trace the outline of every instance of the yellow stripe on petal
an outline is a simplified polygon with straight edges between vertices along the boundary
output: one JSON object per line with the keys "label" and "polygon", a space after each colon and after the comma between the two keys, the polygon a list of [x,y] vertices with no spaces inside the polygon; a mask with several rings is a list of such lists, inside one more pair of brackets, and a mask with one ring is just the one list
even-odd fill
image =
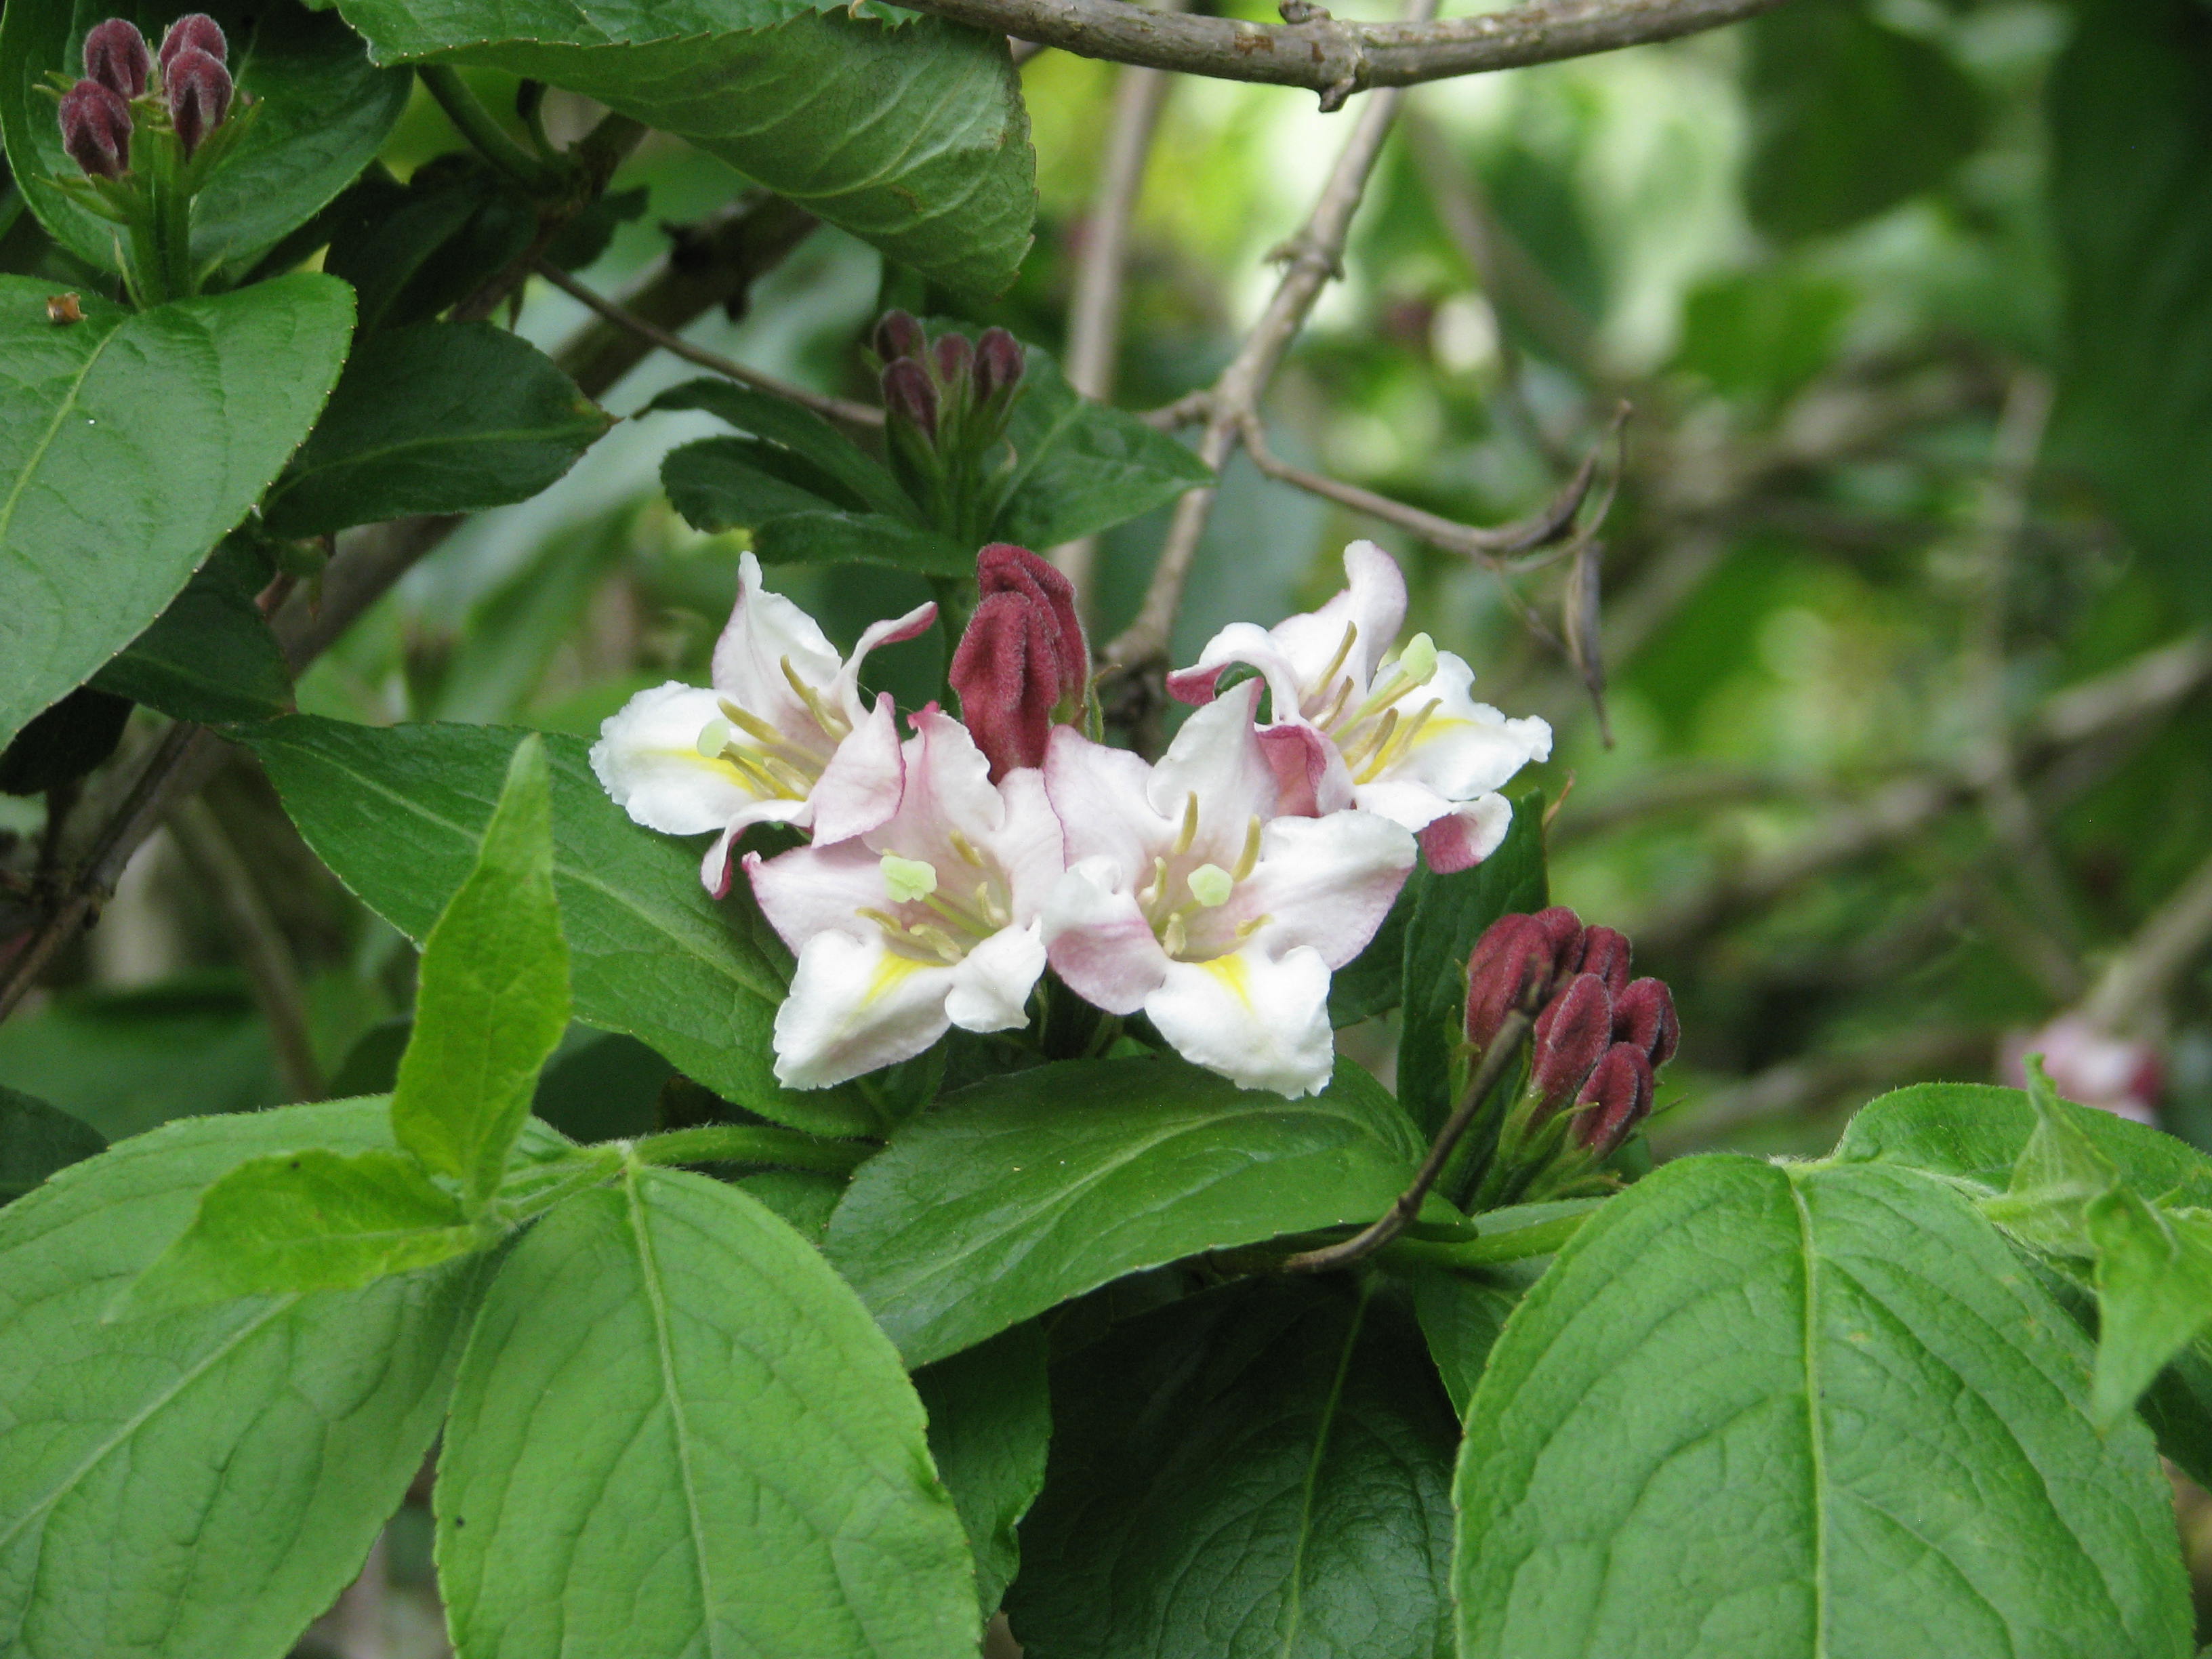
{"label": "yellow stripe on petal", "polygon": [[1248,968],[1241,954],[1231,953],[1198,964],[1218,979],[1224,987],[1248,1010],[1254,1009]]}
{"label": "yellow stripe on petal", "polygon": [[861,1009],[872,1006],[896,988],[908,976],[928,964],[891,951],[886,951],[880,957],[874,975],[859,1005]]}

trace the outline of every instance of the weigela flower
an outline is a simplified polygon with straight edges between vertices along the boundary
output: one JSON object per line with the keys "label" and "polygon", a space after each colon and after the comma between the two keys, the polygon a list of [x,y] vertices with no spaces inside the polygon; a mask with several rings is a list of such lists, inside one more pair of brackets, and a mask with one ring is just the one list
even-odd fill
{"label": "weigela flower", "polygon": [[1552,733],[1540,718],[1511,719],[1468,696],[1473,672],[1456,654],[1437,650],[1425,633],[1392,650],[1406,614],[1406,588],[1396,563],[1375,544],[1361,541],[1345,550],[1347,586],[1316,611],[1293,617],[1268,631],[1249,623],[1231,623],[1206,644],[1196,665],[1169,677],[1170,690],[1182,701],[1204,703],[1214,696],[1221,674],[1239,663],[1258,670],[1272,694],[1267,750],[1284,785],[1286,811],[1321,815],[1355,805],[1417,832],[1431,868],[1446,873],[1468,867],[1494,852],[1510,825],[1510,807],[1497,792],[1523,764],[1548,757]]}
{"label": "weigela flower", "polygon": [[1295,1097],[1324,1089],[1332,1073],[1333,1042],[1326,1004],[1332,972],[1359,953],[1381,922],[1414,862],[1414,841],[1404,828],[1374,812],[1350,809],[1314,816],[1283,816],[1279,783],[1253,716],[1260,685],[1238,687],[1191,716],[1158,765],[1090,741],[1068,726],[1054,729],[1044,770],[1045,788],[1065,830],[1068,867],[1044,908],[1044,941],[1052,966],[1079,995],[1115,1015],[1143,1012],[1180,1054],[1244,1085]]}
{"label": "weigela flower", "polygon": [[717,833],[701,866],[702,883],[718,898],[729,889],[731,843],[753,823],[778,822],[811,830],[817,840],[835,842],[873,829],[890,819],[900,799],[902,762],[895,716],[888,694],[866,705],[859,689],[860,666],[875,647],[913,637],[933,624],[934,605],[866,629],[850,658],[842,659],[817,623],[789,599],[763,588],[757,561],[748,552],[740,560],[740,594],[712,656],[711,690],[672,682],[639,694],[605,723],[589,759],[604,788],[639,823],[670,835]]}
{"label": "weigela flower", "polygon": [[1039,909],[1063,869],[1061,830],[1036,769],[1016,770],[994,787],[984,757],[960,724],[932,705],[913,718],[896,810],[884,823],[854,838],[744,860],[762,912],[799,957],[792,986],[775,1023],[775,1074],[789,1088],[824,1087],[921,1053],[953,1025],[983,1033],[1025,1025],[1028,998],[1045,964]]}

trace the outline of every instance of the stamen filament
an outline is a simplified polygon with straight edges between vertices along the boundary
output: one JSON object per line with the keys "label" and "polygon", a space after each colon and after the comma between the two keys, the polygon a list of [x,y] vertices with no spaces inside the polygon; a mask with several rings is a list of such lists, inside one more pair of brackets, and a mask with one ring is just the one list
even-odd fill
{"label": "stamen filament", "polygon": [[1232,881],[1241,882],[1250,876],[1260,857],[1262,830],[1261,819],[1255,814],[1249,820],[1246,838],[1237,863],[1231,873]]}
{"label": "stamen filament", "polygon": [[1174,856],[1180,856],[1187,853],[1194,843],[1199,825],[1199,807],[1197,794],[1194,791],[1188,793],[1180,829],[1172,852]]}
{"label": "stamen filament", "polygon": [[[1325,690],[1342,669],[1357,639],[1358,629],[1356,622],[1347,623],[1346,628],[1334,654],[1316,681],[1317,688]],[[1348,680],[1340,692],[1340,697],[1350,690]],[[1301,712],[1310,717],[1310,712],[1302,702]],[[1326,720],[1315,722],[1325,726]],[[1310,697],[1304,702],[1313,700]]]}
{"label": "stamen filament", "polygon": [[824,703],[817,691],[800,678],[787,655],[781,659],[781,668],[787,681],[824,732],[833,738],[841,739],[851,731],[850,724]]}

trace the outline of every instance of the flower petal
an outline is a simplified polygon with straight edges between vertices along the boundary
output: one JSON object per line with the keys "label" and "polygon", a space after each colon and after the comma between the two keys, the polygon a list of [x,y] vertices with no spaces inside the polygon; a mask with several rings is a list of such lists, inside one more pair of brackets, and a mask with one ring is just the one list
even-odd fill
{"label": "flower petal", "polygon": [[756,556],[748,551],[739,557],[739,594],[712,656],[712,679],[715,690],[780,730],[793,734],[818,734],[818,725],[785,675],[782,664],[787,658],[795,674],[810,686],[827,690],[836,685],[842,668],[837,652],[814,619],[786,597],[763,588]]}
{"label": "flower petal", "polygon": [[916,961],[890,951],[879,933],[866,939],[835,930],[815,933],[800,951],[789,994],[777,1012],[774,1030],[776,1077],[793,1089],[824,1088],[920,1054],[948,1029],[945,1000],[954,979],[952,969]]}
{"label": "flower petal", "polygon": [[1330,969],[1345,965],[1363,950],[1383,920],[1415,862],[1415,840],[1407,830],[1376,814],[1351,810],[1317,818],[1277,817],[1263,828],[1261,856],[1248,880],[1239,884],[1231,908],[1238,919],[1272,916],[1257,937],[1277,952],[1297,946],[1313,947]]}
{"label": "flower petal", "polygon": [[864,629],[854,650],[839,670],[834,688],[836,699],[849,717],[857,720],[865,706],[861,700],[859,684],[861,667],[871,653],[882,646],[903,642],[928,630],[937,621],[938,607],[934,602],[927,602],[899,617],[878,621]]}
{"label": "flower petal", "polygon": [[1331,972],[1317,951],[1301,947],[1273,958],[1255,945],[1202,963],[1171,963],[1160,987],[1144,1002],[1145,1012],[1182,1055],[1248,1088],[1267,1089],[1291,1097],[1320,1092],[1330,1081],[1334,1042],[1326,1006]]}
{"label": "flower petal", "polygon": [[1423,827],[1419,835],[1421,849],[1430,868],[1438,873],[1448,874],[1471,867],[1494,854],[1510,829],[1512,806],[1501,794],[1491,793],[1459,805]]}
{"label": "flower petal", "polygon": [[1037,924],[1002,929],[975,947],[951,971],[952,981],[944,1006],[951,1023],[970,1031],[987,1032],[1024,1027],[1028,1022],[1028,998],[1047,962]]}
{"label": "flower petal", "polygon": [[1278,813],[1279,787],[1275,773],[1252,720],[1261,687],[1257,681],[1246,683],[1192,714],[1177,732],[1146,785],[1146,796],[1156,812],[1171,825],[1181,821],[1188,797],[1196,795],[1201,831],[1240,845],[1249,817],[1271,818]]}
{"label": "flower petal", "polygon": [[1054,886],[1043,910],[1042,935],[1051,965],[1077,994],[1108,1012],[1124,1015],[1135,1012],[1161,984],[1171,964],[1131,893],[1121,888],[1119,871],[1112,858],[1097,857],[1073,865]]}
{"label": "flower petal", "polygon": [[1354,786],[1338,746],[1317,728],[1304,720],[1294,720],[1259,728],[1256,734],[1278,784],[1278,808],[1281,813],[1313,817],[1353,805]]}
{"label": "flower petal", "polygon": [[[1350,543],[1342,555],[1347,585],[1316,612],[1292,617],[1272,629],[1272,639],[1307,693],[1319,691],[1321,675],[1342,647],[1347,624],[1357,627],[1353,643],[1339,673],[1351,673],[1361,691],[1372,681],[1376,664],[1395,641],[1405,618],[1407,595],[1403,577],[1395,560],[1370,540]],[[1278,719],[1296,712],[1296,702],[1285,706],[1279,695],[1275,707]]]}
{"label": "flower petal", "polygon": [[1106,880],[1109,886],[1150,869],[1152,845],[1164,839],[1172,841],[1176,825],[1151,806],[1147,793],[1152,769],[1137,755],[1091,741],[1072,727],[1055,727],[1048,750],[1042,781],[1051,805],[1064,829],[1067,863],[1103,858],[1115,872]]}
{"label": "flower petal", "polygon": [[960,859],[951,836],[958,834],[977,847],[997,835],[1004,823],[1006,805],[990,779],[988,762],[966,728],[933,703],[908,718],[914,734],[902,746],[904,781],[896,816],[870,838],[879,851],[890,850],[937,865]]}
{"label": "flower petal", "polygon": [[999,832],[982,846],[996,860],[1007,876],[1014,921],[1024,923],[1038,915],[1066,866],[1064,830],[1048,800],[1042,773],[1025,768],[1009,773],[998,787],[1005,805],[1005,820]]}
{"label": "flower petal", "polygon": [[726,761],[701,756],[696,739],[709,721],[720,718],[716,693],[672,681],[637,694],[602,725],[600,738],[589,752],[590,765],[608,793],[638,823],[663,833],[685,835],[721,830],[757,799],[737,769]]}
{"label": "flower petal", "polygon": [[[1205,705],[1215,698],[1218,678],[1229,668],[1241,663],[1258,670],[1273,694],[1273,707],[1280,715],[1295,714],[1305,690],[1294,663],[1269,632],[1250,623],[1229,623],[1208,641],[1194,666],[1170,673],[1165,682],[1171,695],[1187,703]],[[1316,672],[1326,663],[1316,662],[1311,666]]]}
{"label": "flower petal", "polygon": [[874,927],[856,913],[863,907],[885,908],[890,902],[878,854],[855,839],[836,844],[793,848],[764,860],[756,853],[744,860],[756,899],[769,923],[789,946],[799,951],[819,933],[841,930],[856,935]]}
{"label": "flower petal", "polygon": [[893,817],[901,799],[904,766],[892,701],[889,693],[879,695],[874,709],[859,719],[854,730],[840,744],[808,796],[815,840],[827,845],[874,830]]}
{"label": "flower petal", "polygon": [[1425,685],[1407,693],[1396,702],[1401,719],[1409,718],[1431,700],[1439,704],[1418,731],[1413,742],[1383,773],[1384,777],[1407,779],[1426,785],[1449,801],[1464,801],[1499,788],[1526,764],[1549,757],[1553,737],[1547,723],[1537,718],[1509,719],[1493,707],[1474,702],[1468,692],[1474,672],[1465,661],[1450,653],[1439,653],[1437,670]]}

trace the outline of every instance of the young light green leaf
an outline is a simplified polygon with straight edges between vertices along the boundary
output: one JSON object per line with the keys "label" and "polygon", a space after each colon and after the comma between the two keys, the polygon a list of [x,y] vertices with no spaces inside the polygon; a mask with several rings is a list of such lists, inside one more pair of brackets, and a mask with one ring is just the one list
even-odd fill
{"label": "young light green leaf", "polygon": [[2087,1256],[2095,1250],[2086,1219],[2087,1206],[2119,1187],[2118,1170],[2063,1109],[2039,1055],[2029,1057],[2027,1098],[2036,1116],[2036,1126],[2024,1146],[2004,1194],[1983,1202],[1983,1213],[2032,1247],[2058,1255]]}
{"label": "young light green leaf", "polygon": [[[784,1091],[773,1078],[772,1023],[788,982],[789,958],[742,887],[719,904],[701,888],[696,846],[637,826],[611,802],[588,767],[585,741],[550,735],[544,739],[552,774],[556,887],[572,951],[576,1016],[597,1026],[635,1036],[693,1079],[735,1103],[793,1127],[833,1136],[878,1133],[882,1126],[866,1097],[851,1086],[810,1091]],[[307,843],[356,894],[412,939],[422,939],[470,872],[518,733],[511,730],[440,723],[380,729],[299,715],[240,733],[263,762]]]}
{"label": "young light green leaf", "polygon": [[1431,1358],[1457,1415],[1463,1416],[1507,1319],[1548,1265],[1548,1258],[1503,1263],[1472,1271],[1429,1264],[1395,1269],[1413,1288],[1415,1311]]}
{"label": "young light green leaf", "polygon": [[2212,1212],[2163,1209],[2118,1186],[2086,1206],[2086,1228],[2096,1249],[2095,1279],[2100,1323],[2093,1405],[2100,1420],[2109,1423],[2126,1414],[2165,1367],[2212,1323]]}
{"label": "young light green leaf", "polygon": [[310,1148],[252,1159],[228,1172],[204,1194],[191,1224],[130,1289],[109,1316],[139,1315],[259,1295],[353,1288],[447,1261],[483,1243],[454,1197],[434,1183],[412,1156],[380,1150],[349,1152]]}
{"label": "young light green leaf", "polygon": [[[204,6],[228,34],[229,64],[239,75],[239,88],[259,106],[249,132],[210,179],[193,206],[192,251],[196,264],[241,264],[307,221],[362,173],[406,107],[413,76],[371,64],[361,39],[336,18],[301,6],[209,0]],[[0,125],[16,185],[55,240],[96,268],[112,269],[116,227],[64,192],[52,180],[80,172],[63,149],[52,101],[38,89],[47,72],[77,73],[75,51],[91,26],[116,15],[133,21],[155,44],[185,7],[176,0],[47,0],[47,3],[10,5],[0,17]],[[262,362],[286,361],[280,351]]]}
{"label": "young light green leaf", "polygon": [[1401,1304],[1342,1283],[1276,1280],[1232,1285],[1134,1319],[1054,1367],[1054,1435],[1046,1491],[1023,1529],[1024,1568],[1008,1598],[1012,1626],[1028,1650],[1054,1659],[1431,1659],[1450,1653],[1450,1470],[1457,1426]]}
{"label": "young light green leaf", "polygon": [[1052,1429],[1047,1370],[1048,1344],[1041,1327],[1033,1321],[915,1372],[912,1381],[927,1413],[930,1454],[952,1498],[975,1558],[979,1606],[986,1620],[997,1611],[1021,1561],[1018,1528],[1043,1486]]}
{"label": "young light green leaf", "polygon": [[895,1132],[886,1151],[861,1167],[831,1220],[826,1250],[913,1365],[940,1358],[1125,1273],[1198,1253],[1342,1223],[1372,1221],[1403,1190],[1424,1149],[1388,1094],[1352,1061],[1339,1060],[1333,1085],[1319,1096],[1293,1100],[1264,1091],[1247,1091],[1210,1073],[1165,1057],[1058,1063],[987,1080],[951,1096]]}
{"label": "young light green leaf", "polygon": [[510,1152],[526,1120],[538,1073],[563,1036],[570,1013],[568,955],[553,884],[550,781],[543,740],[532,734],[516,746],[473,870],[429,932],[422,953],[413,1036],[400,1062],[392,1106],[395,1139],[432,1170],[460,1181],[473,1209],[496,1194]]}
{"label": "young light green leaf", "polygon": [[221,538],[242,519],[313,423],[343,362],[351,324],[351,296],[341,282],[303,272],[227,294],[131,313],[88,294],[81,297],[84,322],[58,326],[46,317],[50,281],[0,276],[0,744],[138,636],[163,611]]}
{"label": "young light green leaf", "polygon": [[104,1151],[107,1142],[95,1129],[42,1100],[0,1085],[0,1205],[4,1205],[30,1191],[59,1170]]}
{"label": "young light green leaf", "polygon": [[844,1285],[791,1230],[732,1188],[687,1172],[633,1168],[619,1185],[572,1198],[520,1241],[489,1291],[462,1365],[437,1484],[440,1578],[459,1651],[524,1659],[592,1652],[659,1659],[742,1654],[773,1659],[973,1659],[978,1626],[968,1552],[952,1504],[930,1468],[922,1412],[895,1355]]}
{"label": "young light green leaf", "polygon": [[0,1212],[0,1649],[19,1659],[274,1659],[355,1577],[373,1540],[398,1504],[436,1431],[479,1277],[465,1261],[349,1291],[278,1296],[103,1323],[114,1298],[189,1226],[203,1190],[246,1160],[307,1147],[355,1153],[392,1146],[382,1102],[336,1103],[178,1122],[77,1164]]}
{"label": "young light green leaf", "polygon": [[1902,1632],[1916,1650],[1966,1659],[2096,1654],[2102,1659],[2180,1659],[2190,1651],[2191,1608],[2172,1539],[2171,1499],[2147,1433],[2130,1423],[2104,1434],[2089,1415],[2091,1347],[1960,1193],[1931,1177],[1879,1165],[1786,1166],[1722,1156],[1668,1164],[1603,1206],[1528,1294],[1498,1339],[1470,1408],[1455,1491],[1461,1525],[1455,1577],[1462,1659],[1844,1659],[1897,1654]]}
{"label": "young light green leaf", "polygon": [[270,493],[264,512],[270,531],[283,537],[308,537],[406,515],[473,510],[525,500],[552,484],[612,425],[612,420],[534,346],[506,330],[485,323],[429,323],[372,334],[353,354],[313,433]]}

